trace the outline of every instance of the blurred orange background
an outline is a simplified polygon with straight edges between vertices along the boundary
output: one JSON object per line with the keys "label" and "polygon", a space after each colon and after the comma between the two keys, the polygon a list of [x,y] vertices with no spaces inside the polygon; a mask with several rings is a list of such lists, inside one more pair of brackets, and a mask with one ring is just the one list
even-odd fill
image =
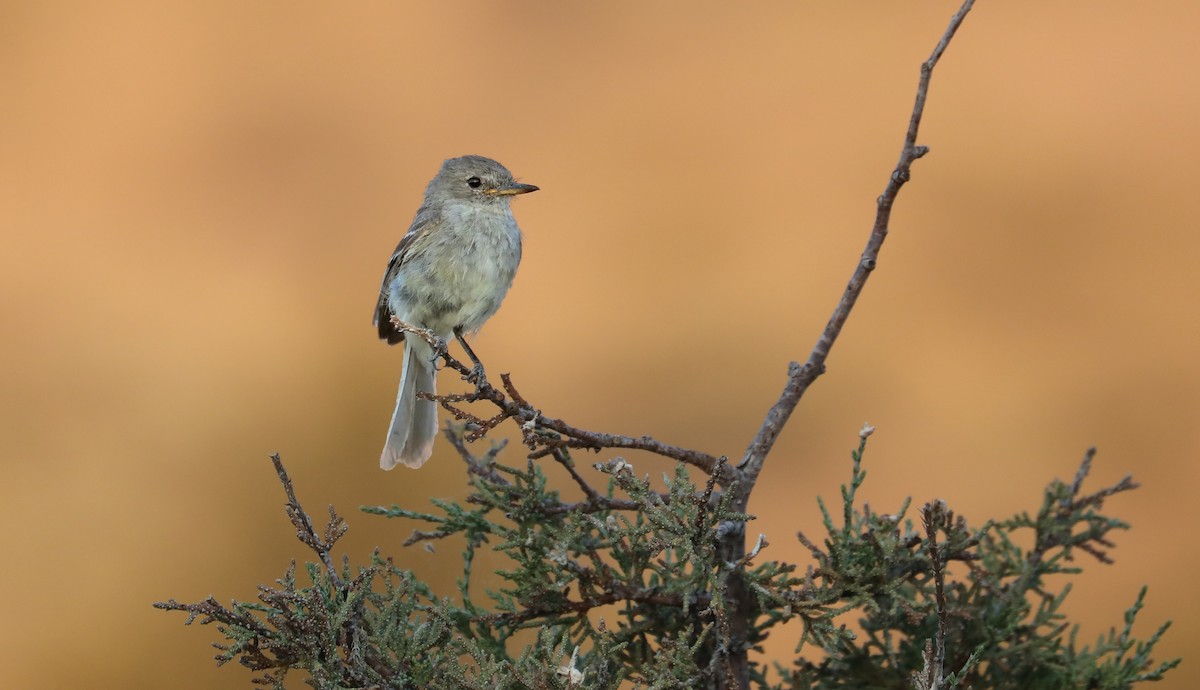
{"label": "blurred orange background", "polygon": [[[332,502],[351,522],[341,551],[361,563],[377,545],[452,594],[460,544],[402,550],[410,526],[360,514],[357,506],[398,502],[413,509],[467,494],[461,464],[443,443],[425,470],[383,473],[376,467],[400,374],[400,351],[378,343],[370,319],[382,270],[442,158],[471,152],[491,156],[543,190],[514,204],[526,238],[524,263],[504,307],[474,342],[493,375],[508,371],[535,406],[585,428],[638,435],[738,457],[781,389],[788,361],[807,357],[865,243],[878,196],[898,155],[919,71],[957,3],[323,3],[290,1],[5,3],[0,8],[0,315],[3,319],[0,503],[6,564],[0,577],[0,642],[11,687],[224,687],[248,684],[244,669],[212,665],[214,630],[150,608],[155,600],[250,599],[305,551],[293,538],[267,454],[280,451],[314,517]],[[867,452],[865,498],[878,511],[940,497],[975,523],[1036,507],[1050,478],[1070,478],[1087,445],[1100,447],[1091,489],[1133,472],[1144,487],[1107,504],[1134,529],[1118,536],[1113,567],[1080,559],[1087,570],[1066,605],[1088,639],[1116,624],[1143,582],[1151,588],[1138,633],[1174,619],[1158,658],[1183,655],[1198,639],[1196,565],[1200,383],[1195,166],[1200,157],[1200,7],[1194,3],[1004,3],[980,1],[935,74],[920,143],[932,148],[901,195],[880,263],[830,360],[782,436],[751,505],[771,557],[806,562],[794,531],[819,532],[816,494],[835,500],[863,421],[879,426]],[[1200,665],[1188,658],[1161,688],[1197,687]],[[786,664],[796,631],[783,631],[768,650]],[[667,463],[638,457],[636,467],[657,476]],[[499,563],[481,555],[477,572]]]}

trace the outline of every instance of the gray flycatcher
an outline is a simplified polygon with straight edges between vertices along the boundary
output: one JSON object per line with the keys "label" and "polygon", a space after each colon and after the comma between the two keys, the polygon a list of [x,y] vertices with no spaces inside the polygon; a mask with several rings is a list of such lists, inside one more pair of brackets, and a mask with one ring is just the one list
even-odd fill
{"label": "gray flycatcher", "polygon": [[430,458],[438,428],[436,403],[417,397],[417,392],[435,393],[435,352],[422,338],[401,333],[389,320],[392,315],[411,325],[427,329],[444,339],[477,331],[498,309],[512,282],[521,257],[521,234],[510,207],[513,196],[539,190],[536,186],[516,182],[506,167],[488,158],[470,155],[446,160],[427,187],[423,201],[411,225],[390,258],[383,280],[374,316],[380,338],[390,344],[405,342],[405,361],[396,405],[379,465],[388,471],[398,464],[417,469]]}

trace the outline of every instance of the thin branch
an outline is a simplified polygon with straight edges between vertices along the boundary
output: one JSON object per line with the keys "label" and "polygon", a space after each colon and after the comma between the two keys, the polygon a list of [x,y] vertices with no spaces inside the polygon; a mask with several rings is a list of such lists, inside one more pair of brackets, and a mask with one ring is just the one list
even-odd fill
{"label": "thin branch", "polygon": [[562,466],[563,466],[571,477],[582,490],[587,498],[588,502],[599,503],[604,501],[605,497],[601,494],[584,479],[576,470],[573,462],[569,454],[564,450],[560,448],[555,448],[552,457]]}
{"label": "thin branch", "polygon": [[759,431],[748,446],[738,468],[742,469],[741,494],[747,499],[761,470],[764,461],[791,414],[811,383],[824,373],[826,360],[860,294],[870,274],[875,268],[881,247],[888,233],[891,211],[901,187],[909,180],[912,162],[928,153],[927,147],[916,145],[920,122],[923,114],[932,72],[953,37],[974,4],[974,0],[966,0],[955,15],[929,58],[922,64],[915,102],[906,133],[899,161],[890,176],[884,191],[877,200],[877,214],[870,237],[838,304],[805,363],[790,362],[787,382],[779,398],[769,411]]}
{"label": "thin branch", "polygon": [[[420,393],[422,397],[435,401],[460,420],[465,420],[476,427],[465,436],[468,441],[476,440],[507,419],[512,418],[521,426],[524,442],[531,450],[530,458],[535,459],[549,455],[561,448],[642,450],[691,465],[711,475],[717,466],[717,458],[709,454],[664,443],[649,436],[635,437],[591,431],[578,428],[560,419],[546,417],[517,392],[508,374],[501,375],[503,390],[497,388],[488,381],[481,368],[469,367],[449,353],[446,343],[430,331],[404,322],[393,315],[391,322],[398,330],[418,336],[430,344],[445,364],[475,385],[475,391],[461,394],[435,395]],[[461,409],[456,403],[490,402],[500,410],[496,416],[486,419]]]}
{"label": "thin branch", "polygon": [[696,467],[708,474],[712,473],[717,464],[717,458],[706,453],[665,444],[649,436],[635,437],[588,431],[572,426],[561,420],[539,416],[536,423],[539,427],[557,432],[582,443],[582,447],[595,449],[612,448],[646,451],[683,462]]}
{"label": "thin branch", "polygon": [[1086,450],[1084,457],[1071,485],[1069,494],[1062,499],[1061,506],[1064,511],[1070,511],[1072,500],[1079,495],[1082,487],[1082,483],[1090,472],[1091,466],[1097,451],[1096,447],[1092,446]]}
{"label": "thin branch", "polygon": [[337,590],[344,591],[346,587],[341,580],[331,558],[331,551],[334,544],[346,531],[346,523],[330,508],[330,520],[326,528],[324,540],[318,536],[311,520],[300,504],[295,494],[293,485],[282,463],[280,455],[276,453],[270,456],[273,464],[287,496],[288,502],[285,508],[289,518],[297,530],[297,538],[317,554],[325,566],[331,581]]}
{"label": "thin branch", "polygon": [[470,474],[478,476],[498,486],[507,487],[511,485],[509,480],[496,471],[494,465],[496,457],[507,445],[507,438],[495,444],[481,457],[474,455],[467,449],[461,427],[450,425],[444,430],[443,434],[464,461]]}
{"label": "thin branch", "polygon": [[769,545],[769,543],[766,539],[765,534],[760,533],[754,546],[749,553],[742,557],[738,564],[739,567],[745,567],[759,554],[761,550]]}
{"label": "thin branch", "polygon": [[938,622],[934,646],[935,652],[928,687],[932,690],[940,690],[944,679],[947,627],[948,629],[948,612],[945,591],[945,581],[944,562],[937,543],[937,531],[946,519],[944,502],[930,502],[924,506],[922,515],[928,541],[928,549],[934,577],[936,611]]}

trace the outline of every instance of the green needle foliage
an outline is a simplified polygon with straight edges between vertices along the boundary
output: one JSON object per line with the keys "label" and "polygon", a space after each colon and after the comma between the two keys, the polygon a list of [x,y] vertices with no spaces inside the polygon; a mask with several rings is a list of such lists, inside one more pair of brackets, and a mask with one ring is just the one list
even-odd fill
{"label": "green needle foliage", "polygon": [[[289,498],[288,512],[300,538],[318,556],[298,578],[294,562],[273,586],[261,586],[257,602],[159,603],[158,608],[187,612],[187,622],[216,623],[222,637],[217,664],[235,660],[255,672],[255,684],[284,689],[294,670],[313,688],[639,688],[730,687],[723,647],[749,644],[751,685],[763,688],[874,688],[1117,689],[1160,678],[1180,661],[1156,662],[1151,655],[1167,624],[1140,641],[1132,631],[1146,591],[1139,592],[1121,627],[1085,646],[1061,610],[1072,579],[1082,572],[1077,555],[1108,563],[1112,532],[1128,525],[1101,512],[1106,498],[1137,487],[1129,478],[1090,494],[1081,491],[1094,454],[1089,451],[1072,483],[1050,482],[1036,511],[972,527],[940,501],[928,502],[912,517],[907,500],[894,514],[879,514],[855,501],[867,474],[862,465],[869,430],[861,435],[837,512],[818,501],[826,532],[818,542],[799,535],[813,559],[803,566],[768,559],[762,536],[739,562],[723,562],[717,548],[724,530],[737,529],[752,517],[729,510],[726,490],[710,479],[698,486],[680,462],[659,489],[621,458],[592,466],[606,484],[604,492],[583,488],[585,500],[566,503],[535,460],[515,468],[498,463],[496,449],[480,458],[466,452],[460,428],[446,433],[464,457],[472,490],[464,504],[434,500],[435,511],[424,513],[396,506],[364,509],[369,513],[421,522],[407,544],[458,536],[466,542],[457,596],[444,596],[377,552],[363,565],[333,567],[330,553],[347,526],[334,512],[321,535],[298,503],[279,458],[273,458]],[[795,658],[786,665],[763,658],[759,647],[777,625],[797,618],[804,628]],[[471,592],[473,555],[483,547],[505,555],[512,565],[498,573],[503,585],[480,596]],[[735,639],[723,573],[740,572],[757,605],[747,612],[745,641]],[[564,450],[553,458],[585,487],[582,474]]]}

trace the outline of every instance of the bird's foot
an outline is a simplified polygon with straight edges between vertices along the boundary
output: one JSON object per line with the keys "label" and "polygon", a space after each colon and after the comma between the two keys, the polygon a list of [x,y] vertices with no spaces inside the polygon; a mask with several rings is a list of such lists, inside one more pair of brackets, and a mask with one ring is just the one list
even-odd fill
{"label": "bird's foot", "polygon": [[440,370],[442,367],[441,361],[448,355],[448,340],[437,336],[432,346],[432,352],[431,363],[435,372]]}
{"label": "bird's foot", "polygon": [[465,339],[462,329],[461,327],[453,329],[455,336],[473,364],[471,371],[463,376],[466,381],[475,385],[480,386],[486,382],[486,376],[483,364],[481,362]]}
{"label": "bird's foot", "polygon": [[478,385],[486,381],[486,373],[484,367],[480,362],[476,361],[470,371],[463,378],[469,383],[476,385]]}

